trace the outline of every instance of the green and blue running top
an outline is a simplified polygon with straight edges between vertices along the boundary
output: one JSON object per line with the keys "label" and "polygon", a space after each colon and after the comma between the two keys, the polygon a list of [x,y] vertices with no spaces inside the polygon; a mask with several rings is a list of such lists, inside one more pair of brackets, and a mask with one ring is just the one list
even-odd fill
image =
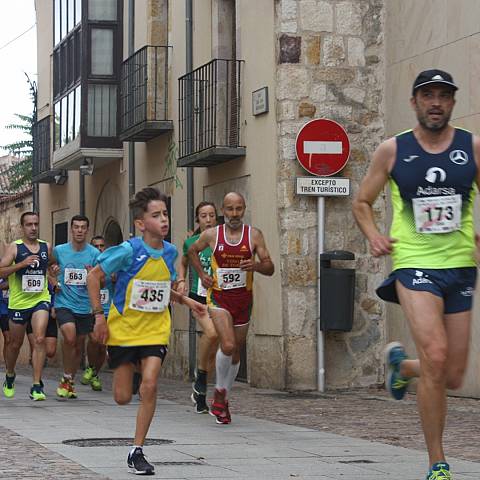
{"label": "green and blue running top", "polygon": [[393,217],[390,236],[398,240],[394,244],[392,256],[394,270],[402,268],[422,268],[437,269],[475,267],[474,250],[473,200],[477,190],[475,183],[477,171],[473,148],[473,135],[464,129],[455,128],[454,138],[450,146],[442,153],[433,154],[424,150],[415,137],[412,129],[396,136],[397,151],[394,165],[390,174],[390,183],[392,199]]}

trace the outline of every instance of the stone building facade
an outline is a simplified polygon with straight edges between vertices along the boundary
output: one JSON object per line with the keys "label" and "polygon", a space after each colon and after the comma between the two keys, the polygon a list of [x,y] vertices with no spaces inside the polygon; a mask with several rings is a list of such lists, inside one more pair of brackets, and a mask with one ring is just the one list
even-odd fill
{"label": "stone building facade", "polygon": [[[276,3],[277,55],[277,87],[276,91],[279,153],[277,170],[283,301],[283,311],[285,322],[285,350],[288,366],[287,387],[311,388],[311,371],[315,369],[317,360],[316,323],[317,241],[316,199],[294,195],[294,177],[306,175],[295,156],[296,135],[303,124],[313,118],[329,118],[344,126],[349,135],[351,146],[350,160],[341,175],[351,179],[354,194],[366,170],[370,156],[385,134],[383,101],[385,85],[384,1],[282,0]],[[329,387],[343,387],[381,382],[383,377],[380,354],[384,339],[385,308],[370,292],[383,276],[383,261],[369,259],[364,239],[356,227],[351,212],[351,199],[342,197],[326,199],[325,250],[347,250],[355,253],[357,273],[354,328],[350,333],[329,333],[326,337],[326,382]],[[385,200],[381,199],[376,205],[377,218],[382,222],[385,217]]]}
{"label": "stone building facade", "polygon": [[[435,66],[460,74],[459,51],[452,47],[458,41],[469,54],[470,75],[466,91],[474,92],[475,48],[478,30],[468,13],[474,7],[470,0],[437,3],[409,0],[261,0],[252,8],[251,0],[90,0],[37,0],[39,133],[44,165],[35,181],[39,181],[42,236],[53,243],[72,215],[81,212],[90,216],[96,233],[105,233],[112,244],[129,237],[128,196],[145,185],[155,185],[170,197],[172,241],[180,248],[187,230],[191,196],[195,204],[204,199],[219,203],[228,190],[238,190],[247,198],[247,221],[262,229],[277,270],[272,278],[255,277],[255,303],[243,378],[255,386],[297,390],[317,389],[317,239],[318,223],[316,199],[294,194],[294,177],[307,175],[295,158],[295,139],[301,127],[312,118],[329,118],[344,126],[351,140],[350,160],[340,175],[350,178],[354,196],[376,146],[387,136],[412,126],[415,119],[407,107],[411,84],[418,70]],[[388,272],[388,259],[372,259],[367,251],[367,245],[351,217],[351,197],[326,198],[325,250],[346,250],[355,253],[356,283],[353,330],[346,333],[325,334],[326,388],[347,388],[384,382],[381,351],[386,341],[409,335],[397,311],[376,300],[375,288]],[[188,377],[195,333],[185,311],[175,307],[170,354],[163,373],[168,376]],[[82,52],[75,75],[62,84],[62,52]],[[385,191],[373,207],[380,230],[386,230],[390,210]],[[258,115],[252,112],[253,93],[266,87],[269,93],[268,112]],[[208,143],[212,110],[218,123],[214,144]],[[86,35],[89,39],[81,45],[92,51],[68,49]],[[65,9],[75,11],[68,19],[59,18]],[[435,24],[449,25],[440,36]],[[467,392],[480,395],[480,387],[470,387]],[[135,77],[128,69],[142,64]],[[465,98],[458,99],[463,111],[468,107]],[[128,125],[130,114],[141,122]],[[163,118],[146,118],[161,110]],[[102,138],[103,124],[110,125],[106,136]],[[101,104],[107,91],[109,108]],[[209,75],[214,71],[218,74],[212,82]],[[147,103],[153,98],[158,109]],[[468,120],[472,124],[476,109]]]}

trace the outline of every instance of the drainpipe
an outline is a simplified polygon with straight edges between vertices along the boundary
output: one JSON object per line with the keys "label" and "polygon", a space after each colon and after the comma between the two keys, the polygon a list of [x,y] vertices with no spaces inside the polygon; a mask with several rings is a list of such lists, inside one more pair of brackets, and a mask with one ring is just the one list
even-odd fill
{"label": "drainpipe", "polygon": [[[134,54],[135,44],[135,0],[129,0],[128,7],[128,55],[129,57]],[[135,142],[128,142],[128,173],[129,195],[130,200],[135,194]],[[130,209],[129,216],[129,231],[130,237],[135,236],[135,226],[132,212]]]}
{"label": "drainpipe", "polygon": [[85,195],[85,177],[80,171],[79,176],[79,214],[85,216],[86,209],[85,204],[86,206]]}
{"label": "drainpipe", "polygon": [[[188,73],[193,71],[193,0],[186,0],[186,71]],[[193,231],[194,227],[194,173],[192,167],[187,167],[187,220],[188,230]],[[196,364],[196,322],[190,312],[189,329],[189,376],[193,380]],[[189,144],[187,150],[190,154],[193,150],[193,119],[192,115],[193,107],[192,103],[193,101],[193,86],[190,80],[187,84],[187,116],[186,131]]]}

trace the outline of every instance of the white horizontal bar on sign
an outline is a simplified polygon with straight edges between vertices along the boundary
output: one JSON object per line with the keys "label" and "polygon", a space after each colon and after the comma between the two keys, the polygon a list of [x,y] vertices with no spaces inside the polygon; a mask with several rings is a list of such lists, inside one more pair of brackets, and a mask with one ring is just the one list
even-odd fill
{"label": "white horizontal bar on sign", "polygon": [[342,148],[342,142],[332,141],[304,141],[304,154],[341,154],[343,149]]}

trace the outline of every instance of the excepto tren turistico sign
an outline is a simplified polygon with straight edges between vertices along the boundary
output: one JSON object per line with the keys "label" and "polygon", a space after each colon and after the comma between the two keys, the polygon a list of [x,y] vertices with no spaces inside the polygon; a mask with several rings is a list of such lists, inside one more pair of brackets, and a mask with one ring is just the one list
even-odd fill
{"label": "excepto tren turistico sign", "polygon": [[350,179],[341,177],[296,177],[296,194],[300,195],[323,196],[346,196],[350,195]]}

